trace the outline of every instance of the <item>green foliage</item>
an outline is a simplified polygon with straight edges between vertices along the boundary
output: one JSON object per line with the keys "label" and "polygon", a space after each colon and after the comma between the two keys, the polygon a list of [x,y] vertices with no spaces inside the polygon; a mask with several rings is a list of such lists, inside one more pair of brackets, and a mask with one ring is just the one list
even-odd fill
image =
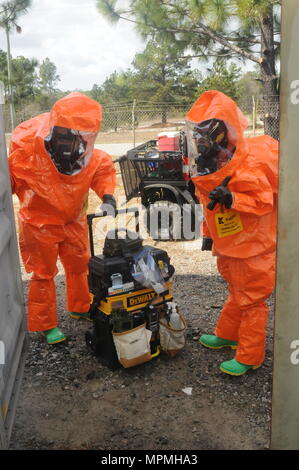
{"label": "green foliage", "polygon": [[116,104],[121,102],[125,102],[132,101],[133,97],[133,87],[132,82],[133,76],[132,72],[129,70],[124,72],[113,72],[104,82],[101,87],[94,85],[91,92],[91,96],[96,99],[102,103],[109,104]]}
{"label": "green foliage", "polygon": [[[34,106],[36,110],[34,114],[36,114],[50,110],[56,101],[61,98],[67,94],[67,92],[62,92],[59,90],[55,90],[55,92],[51,93],[47,93],[38,91],[36,95],[31,97],[31,102]],[[28,106],[25,107],[28,108]]]}
{"label": "green foliage", "polygon": [[91,91],[90,96],[99,101],[106,104],[116,104],[122,102],[128,102],[134,99],[141,101],[163,102],[168,101],[180,103],[190,102],[197,88],[199,83],[197,74],[191,70],[187,59],[181,58],[175,48],[169,48],[166,43],[159,43],[152,39],[147,45],[144,51],[135,55],[133,62],[133,69],[120,72],[115,72],[109,76],[101,86],[94,85]]}
{"label": "green foliage", "polygon": [[262,86],[261,82],[259,78],[259,73],[256,69],[256,71],[251,71],[247,72],[239,79],[238,84],[239,94],[242,98],[242,102],[248,101],[252,102],[252,97],[258,98],[262,93]]}
{"label": "green foliage", "polygon": [[16,22],[21,15],[26,14],[28,10],[32,4],[32,0],[9,0],[0,2],[0,27],[4,28],[10,31],[16,26],[17,31],[20,32],[22,31]]}
{"label": "green foliage", "polygon": [[51,59],[47,58],[41,63],[41,64],[39,68],[39,86],[43,92],[53,93],[55,91],[55,87],[58,81],[60,81],[60,77],[57,73],[57,69],[54,63],[49,60]]}
{"label": "green foliage", "polygon": [[[277,63],[279,48],[277,33],[280,27],[276,17],[281,2],[277,0],[126,0],[127,9],[118,17],[135,23],[141,36],[147,39],[163,40],[176,45],[181,52],[196,55],[203,61],[213,57],[227,57],[227,60],[237,58],[245,61],[249,60],[259,65],[261,77],[263,81],[263,94],[267,98],[264,112],[268,117],[265,121],[265,131],[277,139],[278,133],[278,117],[271,117],[273,107],[270,100],[276,101],[274,108],[278,106],[278,84]],[[218,87],[223,85],[217,77],[213,77],[213,85]],[[118,0],[114,0],[112,9],[117,8]],[[98,0],[97,4],[104,3],[107,0]],[[230,90],[230,95],[235,95],[235,90]],[[271,120],[276,123],[272,129]]]}
{"label": "green foliage", "polygon": [[[34,95],[36,90],[37,80],[36,70],[39,62],[34,58],[30,59],[23,57],[25,56],[20,56],[11,60],[12,76],[11,84],[12,86],[14,96],[14,100],[16,104],[29,97]],[[6,98],[8,95],[8,87],[7,64],[7,55],[4,51],[0,50],[0,79],[4,84]]]}
{"label": "green foliage", "polygon": [[119,13],[116,9],[115,7],[116,7],[117,0],[97,0],[96,2],[96,6],[99,12],[105,17],[112,23],[116,23],[119,19]]}
{"label": "green foliage", "polygon": [[212,89],[221,91],[229,96],[237,102],[240,97],[241,90],[238,84],[241,74],[241,69],[232,62],[229,66],[226,61],[223,59],[219,61],[215,61],[212,67],[209,71],[208,75],[201,83],[198,90],[198,95],[199,95],[208,90]]}
{"label": "green foliage", "polygon": [[35,59],[29,59],[22,56],[12,59],[12,86],[14,94],[14,99],[16,104],[29,97],[35,94],[37,76],[36,75],[36,69],[38,65],[38,61]]}
{"label": "green foliage", "polygon": [[[178,48],[182,52],[190,51],[205,60],[209,57],[213,57],[225,54],[231,58],[236,56],[259,63],[260,55],[260,27],[261,19],[268,15],[272,15],[272,8],[280,5],[280,0],[150,0],[127,0],[127,10],[122,12],[122,18],[135,22],[137,29],[142,37],[149,39],[154,38],[160,42],[164,40]],[[114,14],[120,1],[114,0],[110,2],[110,15]],[[98,7],[104,4],[109,0],[97,0]],[[109,15],[107,9],[105,15]]]}
{"label": "green foliage", "polygon": [[231,17],[232,13],[232,2],[229,0],[190,0],[189,3],[190,12],[190,16],[195,25],[198,21],[205,22],[211,28],[215,30],[223,30],[227,24]]}
{"label": "green foliage", "polygon": [[266,15],[270,8],[276,5],[280,5],[280,0],[235,0],[236,7],[236,11],[237,15],[244,19],[249,18],[253,21],[259,21],[262,16]]}
{"label": "green foliage", "polygon": [[[47,57],[40,66],[36,58],[30,59],[22,56],[11,59],[11,84],[13,92],[15,106],[17,115],[21,112],[21,121],[28,115],[28,117],[50,109],[56,100],[66,93],[55,90],[53,85],[59,77],[56,73],[56,66]],[[0,49],[0,79],[4,84],[6,100],[8,103],[9,97],[9,92],[7,70],[7,53]]]}
{"label": "green foliage", "polygon": [[4,83],[5,89],[6,92],[8,79],[7,76],[7,53],[0,49],[0,80]]}
{"label": "green foliage", "polygon": [[179,52],[175,47],[168,46],[165,42],[159,42],[152,40],[148,42],[145,49],[142,53],[136,54],[133,64],[135,69],[135,92],[136,98],[153,101],[173,101],[182,102],[185,96],[189,102],[191,100],[187,97],[196,89],[198,82],[195,72],[191,71],[188,60],[180,57]]}

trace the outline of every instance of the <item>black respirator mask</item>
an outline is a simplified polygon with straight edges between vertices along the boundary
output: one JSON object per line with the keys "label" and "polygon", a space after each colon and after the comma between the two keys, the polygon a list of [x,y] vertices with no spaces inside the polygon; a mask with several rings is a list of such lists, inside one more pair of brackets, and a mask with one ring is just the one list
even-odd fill
{"label": "black respirator mask", "polygon": [[45,147],[57,169],[60,173],[68,175],[76,174],[86,166],[85,158],[87,147],[87,143],[83,138],[80,132],[81,131],[55,126],[51,129],[51,133],[45,138]]}
{"label": "black respirator mask", "polygon": [[223,121],[216,119],[209,119],[211,120],[204,121],[196,125],[193,130],[193,138],[196,144],[198,155],[195,161],[197,168],[198,174],[208,174],[217,171],[219,166],[219,154],[226,149],[228,143],[227,134],[227,129],[225,124]]}

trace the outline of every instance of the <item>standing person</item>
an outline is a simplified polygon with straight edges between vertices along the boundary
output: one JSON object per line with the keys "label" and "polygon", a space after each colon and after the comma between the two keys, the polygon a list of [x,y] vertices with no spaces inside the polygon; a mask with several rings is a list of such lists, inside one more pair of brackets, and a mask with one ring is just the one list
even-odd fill
{"label": "standing person", "polygon": [[203,346],[213,349],[228,347],[236,349],[235,359],[223,362],[220,366],[220,370],[225,373],[238,376],[260,366],[264,362],[268,308],[265,302],[273,290],[275,282],[275,263],[277,211],[278,147],[278,142],[268,135],[245,139],[243,134],[248,122],[232,99],[220,92],[212,90],[204,93],[191,108],[187,115],[188,142],[192,160],[193,178],[197,195],[203,205],[206,227],[205,237],[212,239],[213,255],[217,256],[218,271],[228,283],[228,296],[218,320],[214,335],[203,334],[199,340]]}
{"label": "standing person", "polygon": [[26,271],[34,273],[29,283],[28,300],[28,331],[43,331],[49,344],[57,343],[65,340],[65,336],[58,326],[54,278],[58,271],[56,264],[59,256],[63,265],[66,277],[67,307],[72,318],[89,318],[90,297],[87,280],[88,261],[90,257],[86,216],[89,188],[93,189],[104,203],[117,207],[113,195],[116,179],[114,166],[111,157],[105,152],[94,149],[95,140],[100,128],[102,113],[99,103],[80,93],[74,92],[57,101],[50,112],[39,115],[19,125],[12,134],[9,159],[9,163],[12,191],[20,199],[19,222],[19,240],[21,253]]}

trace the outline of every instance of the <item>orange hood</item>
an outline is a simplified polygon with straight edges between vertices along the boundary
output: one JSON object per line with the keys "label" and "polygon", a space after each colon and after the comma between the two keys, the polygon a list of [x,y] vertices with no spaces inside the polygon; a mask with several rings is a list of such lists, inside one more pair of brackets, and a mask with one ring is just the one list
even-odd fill
{"label": "orange hood", "polygon": [[197,123],[214,118],[222,120],[229,125],[228,127],[233,129],[236,135],[236,149],[232,158],[223,168],[214,173],[202,176],[196,176],[192,179],[201,190],[209,192],[222,182],[226,176],[232,176],[236,169],[242,162],[248,152],[248,147],[244,137],[244,130],[248,127],[248,122],[234,101],[223,93],[216,90],[211,90],[202,94],[198,100],[194,104],[186,115],[186,121]]}
{"label": "orange hood", "polygon": [[[216,172],[192,178],[194,183],[197,197],[202,205],[207,229],[204,235],[213,238],[213,255],[237,258],[248,258],[275,251],[276,245],[277,192],[278,155],[278,142],[266,135],[252,138],[244,138],[243,132],[247,125],[247,121],[235,103],[221,92],[215,91],[208,91],[202,95],[187,114],[188,119],[197,122],[213,118],[217,118],[223,120],[232,127],[237,135],[235,142],[236,149],[231,160],[224,166]],[[209,203],[209,192],[221,184],[226,176],[232,177],[227,186],[233,195],[233,203],[230,210],[218,204],[213,210],[206,209]]]}
{"label": "orange hood", "polygon": [[89,163],[78,173],[74,175],[66,175],[58,172],[46,149],[44,140],[54,125],[70,128],[86,132],[97,133],[100,127],[101,117],[101,106],[95,101],[80,93],[75,92],[68,95],[55,103],[50,113],[45,113],[23,123],[16,128],[11,139],[9,163],[12,177],[14,181],[14,189],[21,202],[20,217],[25,221],[35,225],[68,223],[81,217],[85,217],[85,209],[89,188],[93,188],[101,198],[105,194],[113,194],[115,183],[115,170],[110,156],[98,150],[93,150]]}
{"label": "orange hood", "polygon": [[50,112],[49,122],[50,126],[57,126],[88,132],[99,132],[102,118],[102,110],[101,105],[89,97],[78,92],[72,92],[55,103]]}

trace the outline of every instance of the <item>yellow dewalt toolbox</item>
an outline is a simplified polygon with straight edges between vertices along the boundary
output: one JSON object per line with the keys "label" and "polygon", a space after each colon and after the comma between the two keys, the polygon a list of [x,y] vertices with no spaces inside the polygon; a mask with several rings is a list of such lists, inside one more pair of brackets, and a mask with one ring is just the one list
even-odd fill
{"label": "yellow dewalt toolbox", "polygon": [[168,305],[172,300],[172,277],[174,273],[174,268],[166,251],[147,245],[143,245],[142,240],[139,236],[139,214],[136,208],[117,211],[116,214],[134,212],[136,224],[136,233],[125,229],[118,229],[108,232],[105,241],[103,253],[95,256],[92,223],[95,217],[102,217],[106,214],[88,214],[89,235],[91,254],[88,279],[91,296],[91,307],[90,311],[93,322],[93,330],[86,332],[86,342],[89,349],[106,365],[111,369],[115,369],[121,365],[125,367],[131,367],[149,361],[160,354],[159,326],[159,318],[167,316]]}

